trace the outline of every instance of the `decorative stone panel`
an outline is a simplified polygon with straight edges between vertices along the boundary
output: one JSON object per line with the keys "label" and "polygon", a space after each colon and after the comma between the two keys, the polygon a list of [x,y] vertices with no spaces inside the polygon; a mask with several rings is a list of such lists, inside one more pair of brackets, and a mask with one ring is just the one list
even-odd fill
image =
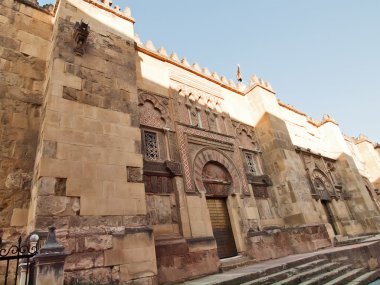
{"label": "decorative stone panel", "polygon": [[236,121],[232,121],[233,126],[235,130],[236,136],[238,140],[239,147],[242,147],[246,149],[253,150],[259,150],[259,147],[257,139],[254,128],[250,126]]}
{"label": "decorative stone panel", "polygon": [[304,162],[305,168],[307,172],[311,191],[311,195],[316,199],[322,199],[331,200],[332,198],[337,199],[350,199],[350,195],[347,195],[344,188],[345,188],[342,182],[339,174],[336,170],[336,162],[330,159],[322,157],[321,155],[313,153],[308,149],[303,149],[297,146],[296,150],[299,154]]}
{"label": "decorative stone panel", "polygon": [[[182,163],[182,169],[184,177],[185,183],[185,188],[186,192],[191,193],[196,193],[192,180],[192,167],[191,160],[189,156],[189,151],[188,137],[194,137],[203,138],[213,143],[223,147],[229,146],[233,152],[232,146],[234,145],[235,141],[234,137],[219,134],[199,129],[198,128],[188,127],[181,124],[177,124],[177,130],[179,149],[181,157]],[[249,193],[248,188],[245,183],[242,183],[241,186],[244,193]],[[235,159],[240,159],[235,157],[240,155],[236,151],[232,154]],[[239,167],[240,171],[242,171],[243,167]]]}
{"label": "decorative stone panel", "polygon": [[139,90],[139,96],[140,118],[140,123],[143,125],[156,127],[161,128],[167,127],[168,128],[172,127],[172,121],[170,117],[169,106],[169,98],[164,98],[160,96],[152,94],[142,90]]}

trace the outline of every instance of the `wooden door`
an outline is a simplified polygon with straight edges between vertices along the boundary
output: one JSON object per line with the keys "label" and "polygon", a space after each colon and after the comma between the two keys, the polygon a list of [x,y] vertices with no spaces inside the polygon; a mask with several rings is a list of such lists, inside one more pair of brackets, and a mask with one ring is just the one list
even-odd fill
{"label": "wooden door", "polygon": [[213,231],[214,237],[216,241],[219,258],[226,258],[238,255],[234,239],[228,212],[225,198],[207,198],[207,203],[210,215]]}
{"label": "wooden door", "polygon": [[331,225],[335,234],[337,235],[338,234],[337,230],[335,226],[334,219],[332,211],[330,207],[330,202],[325,200],[323,200],[321,201],[328,221]]}

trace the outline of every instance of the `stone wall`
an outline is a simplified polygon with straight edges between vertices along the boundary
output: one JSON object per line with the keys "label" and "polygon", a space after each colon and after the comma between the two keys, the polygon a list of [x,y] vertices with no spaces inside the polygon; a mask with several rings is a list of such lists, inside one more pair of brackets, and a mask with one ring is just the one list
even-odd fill
{"label": "stone wall", "polygon": [[375,188],[380,189],[380,148],[378,145],[374,147],[373,143],[368,140],[367,138],[362,136],[357,142],[356,146],[357,146],[366,166],[366,168],[368,172],[370,181],[372,182],[375,187]]}
{"label": "stone wall", "polygon": [[313,226],[305,226],[293,228],[288,228],[284,229],[278,228],[269,229],[264,231],[248,233],[249,245],[250,243],[247,253],[258,261],[273,259],[289,255],[308,252],[331,246],[331,241],[329,238],[329,234],[325,226],[326,225],[315,225]]}
{"label": "stone wall", "polygon": [[1,0],[0,5],[0,228],[4,231],[3,238],[7,240],[14,230],[21,231],[27,222],[27,215],[30,197],[30,192],[41,118],[43,96],[50,45],[53,28],[53,17],[46,12],[33,8],[14,0]]}
{"label": "stone wall", "polygon": [[352,215],[353,221],[345,224],[346,234],[352,235],[356,235],[364,233],[374,233],[380,231],[379,224],[379,210],[375,202],[371,197],[367,189],[362,177],[358,171],[352,157],[345,154],[343,154],[338,158],[337,169],[342,179],[347,191],[350,195],[351,199],[347,200],[347,204]]}
{"label": "stone wall", "polygon": [[[120,19],[115,15],[84,1],[70,0],[60,2],[57,10],[53,35],[53,47],[49,62],[48,83],[43,111],[43,118],[38,149],[31,205],[29,213],[29,231],[44,231],[47,226],[54,224],[57,228],[57,236],[70,254],[65,263],[65,283],[77,281],[81,284],[90,281],[100,284],[135,282],[153,283],[157,272],[153,233],[151,228],[147,227],[145,194],[142,179],[141,133],[138,127],[137,90],[136,83],[135,50],[133,37],[133,20]],[[73,36],[76,26],[82,20],[89,24],[90,32],[82,57],[74,52],[77,44]],[[120,22],[119,31],[111,25]]]}
{"label": "stone wall", "polygon": [[256,126],[257,133],[263,152],[263,158],[270,177],[273,177],[273,188],[275,209],[272,210],[278,213],[278,216],[282,218],[285,224],[291,226],[302,225],[308,223],[314,223],[320,221],[316,210],[313,206],[306,174],[301,160],[296,153],[292,144],[285,124],[282,120],[275,116],[270,114],[265,114]]}
{"label": "stone wall", "polygon": [[[335,196],[329,202],[340,235],[360,235],[379,231],[379,209],[373,197],[375,191],[362,176],[365,171],[362,161],[351,153],[336,123],[328,118],[320,125],[313,123],[303,114],[278,102],[274,92],[268,85],[255,80],[247,90],[203,71],[201,77],[199,67],[155,51],[152,47],[142,47],[136,40],[134,33],[134,20],[127,14],[96,0],[60,0],[54,17],[27,1],[0,0],[0,226],[2,239],[10,239],[27,225],[27,233],[36,232],[43,236],[48,226],[56,225],[58,238],[69,254],[65,264],[65,282],[108,284],[143,284],[172,283],[217,272],[220,262],[206,197],[223,199],[237,253],[250,256],[258,261],[330,246],[334,233],[323,204],[313,193],[312,170],[318,170],[331,180],[331,190],[341,189],[347,196]],[[74,34],[82,20],[90,26],[89,35],[80,53]],[[156,132],[158,149],[150,157],[144,152],[146,132]],[[308,153],[323,152],[306,162],[298,146],[305,146]],[[205,165],[213,163],[215,177],[204,173]],[[378,181],[376,165],[371,161],[373,184]],[[335,173],[327,168],[327,161],[336,167]],[[250,170],[248,166],[256,163],[257,170]],[[358,144],[357,150],[367,151]],[[372,155],[362,155],[367,161]],[[224,176],[219,176],[221,168]]]}

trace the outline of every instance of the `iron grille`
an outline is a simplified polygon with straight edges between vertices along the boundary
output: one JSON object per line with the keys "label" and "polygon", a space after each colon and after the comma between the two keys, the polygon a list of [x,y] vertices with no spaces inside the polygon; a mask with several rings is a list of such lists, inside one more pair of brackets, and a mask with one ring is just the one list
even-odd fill
{"label": "iron grille", "polygon": [[248,169],[248,172],[254,174],[258,173],[257,172],[253,154],[249,153],[245,153],[245,157]]}
{"label": "iron grille", "polygon": [[158,160],[159,158],[159,149],[158,145],[157,134],[153,132],[144,131],[145,141],[145,155],[147,160]]}

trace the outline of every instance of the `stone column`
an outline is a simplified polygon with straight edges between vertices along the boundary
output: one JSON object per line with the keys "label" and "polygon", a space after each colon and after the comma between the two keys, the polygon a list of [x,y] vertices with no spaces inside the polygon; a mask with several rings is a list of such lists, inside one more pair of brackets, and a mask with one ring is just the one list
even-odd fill
{"label": "stone column", "polygon": [[38,254],[34,257],[35,267],[35,278],[36,284],[41,285],[64,285],[64,265],[65,259],[68,254],[64,250],[63,246],[57,242],[55,234],[55,227],[49,227],[49,232],[47,238],[46,244],[40,249]]}

